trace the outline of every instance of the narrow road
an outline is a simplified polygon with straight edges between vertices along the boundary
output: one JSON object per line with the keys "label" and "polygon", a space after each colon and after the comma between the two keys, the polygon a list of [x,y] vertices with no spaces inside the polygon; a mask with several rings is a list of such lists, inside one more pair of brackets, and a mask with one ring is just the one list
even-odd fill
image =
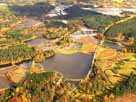
{"label": "narrow road", "polygon": [[95,61],[97,54],[98,53],[100,48],[103,44],[105,40],[105,35],[108,30],[114,26],[121,23],[125,22],[134,18],[136,18],[136,15],[130,15],[130,16],[122,19],[116,22],[111,24],[106,27],[105,28],[102,34],[103,35],[103,39],[101,40],[95,51],[92,63],[91,67],[85,79],[86,81],[89,77],[89,76],[92,72],[92,71]]}

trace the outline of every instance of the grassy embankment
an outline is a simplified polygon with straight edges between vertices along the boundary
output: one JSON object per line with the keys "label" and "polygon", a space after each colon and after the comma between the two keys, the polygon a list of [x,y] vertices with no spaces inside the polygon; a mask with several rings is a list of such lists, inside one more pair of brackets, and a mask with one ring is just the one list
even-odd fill
{"label": "grassy embankment", "polygon": [[65,49],[61,49],[59,48],[55,49],[55,53],[65,54],[69,54],[80,53],[89,54],[95,51],[95,49],[97,45],[90,42],[91,43],[87,43],[83,44],[81,48],[77,49],[78,48]]}

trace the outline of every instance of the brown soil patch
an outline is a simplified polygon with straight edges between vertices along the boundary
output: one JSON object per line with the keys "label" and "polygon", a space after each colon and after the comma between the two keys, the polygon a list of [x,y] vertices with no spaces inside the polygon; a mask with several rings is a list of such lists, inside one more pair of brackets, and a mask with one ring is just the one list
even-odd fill
{"label": "brown soil patch", "polygon": [[84,45],[82,49],[84,53],[85,52],[91,53],[95,52],[97,45],[92,43],[87,43],[89,44]]}
{"label": "brown soil patch", "polygon": [[89,42],[96,44],[98,43],[98,40],[96,38],[89,36],[87,36],[82,38],[78,41],[81,43],[91,43]]}
{"label": "brown soil patch", "polygon": [[128,93],[126,94],[121,97],[117,97],[115,100],[115,102],[136,102],[136,94]]}
{"label": "brown soil patch", "polygon": [[9,78],[7,79],[14,83],[16,83],[20,81],[22,79],[23,79],[26,74],[27,69],[23,68],[19,68],[13,71],[10,71],[6,73],[6,77]]}

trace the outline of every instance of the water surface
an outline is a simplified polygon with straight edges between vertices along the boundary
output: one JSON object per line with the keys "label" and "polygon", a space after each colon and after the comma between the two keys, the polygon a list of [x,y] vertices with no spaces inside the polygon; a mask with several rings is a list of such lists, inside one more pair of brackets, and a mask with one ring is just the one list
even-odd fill
{"label": "water surface", "polygon": [[89,54],[77,53],[75,54],[66,55],[62,54],[57,54],[53,57],[44,61],[43,64],[45,68],[45,70],[50,71],[58,71],[62,73],[63,73],[64,77],[69,78],[84,78],[88,72],[90,68],[93,56],[93,54],[87,55]]}
{"label": "water surface", "polygon": [[36,46],[42,45],[47,43],[47,40],[42,37],[39,37],[37,38],[27,42],[27,44],[28,44],[35,47]]}

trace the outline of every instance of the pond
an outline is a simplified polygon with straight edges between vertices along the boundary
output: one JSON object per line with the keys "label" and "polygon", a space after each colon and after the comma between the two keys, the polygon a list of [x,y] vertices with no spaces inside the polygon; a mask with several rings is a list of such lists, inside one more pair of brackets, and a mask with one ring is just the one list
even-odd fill
{"label": "pond", "polygon": [[[76,53],[74,54],[57,54],[54,56],[50,58],[45,60],[42,63],[38,64],[40,63],[36,63],[37,66],[42,65],[44,67],[46,71],[57,71],[62,73],[63,74],[65,78],[69,78],[78,79],[85,78],[85,77],[87,74],[90,68],[93,57],[93,54],[86,54],[80,53]],[[29,62],[25,62],[21,64],[20,65],[20,66],[26,68],[30,68],[32,63],[31,62],[33,61],[27,61]]]}
{"label": "pond", "polygon": [[93,57],[93,54],[88,54],[90,55],[81,53],[77,53],[75,54],[66,55],[62,54],[57,54],[53,57],[44,61],[43,64],[45,68],[45,70],[50,71],[58,71],[62,73],[63,73],[64,77],[67,78],[72,78],[76,79],[85,78],[85,77],[88,72],[90,68]]}
{"label": "pond", "polygon": [[28,44],[34,47],[37,46],[42,45],[48,42],[47,41],[47,40],[42,37],[37,37],[39,38],[36,38],[27,42],[27,44]]}

